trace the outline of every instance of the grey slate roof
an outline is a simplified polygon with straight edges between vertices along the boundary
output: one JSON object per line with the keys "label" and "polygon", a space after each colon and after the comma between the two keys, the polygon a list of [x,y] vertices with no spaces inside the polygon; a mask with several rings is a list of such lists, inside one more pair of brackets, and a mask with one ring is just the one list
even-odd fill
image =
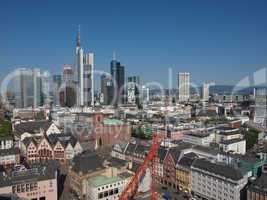
{"label": "grey slate roof", "polygon": [[203,159],[197,159],[192,163],[192,167],[195,168],[199,169],[227,178],[232,180],[237,181],[243,178],[241,171],[227,165],[220,164],[216,163],[213,163],[207,160]]}
{"label": "grey slate roof", "polygon": [[13,185],[20,183],[26,183],[29,181],[33,182],[31,181],[36,180],[34,181],[50,180],[56,178],[56,169],[57,171],[56,163],[52,161],[48,161],[47,163],[43,164],[36,164],[30,165],[30,169],[26,171],[21,171],[1,172],[0,175],[0,187],[3,187]]}
{"label": "grey slate roof", "polygon": [[73,158],[72,165],[72,170],[76,172],[77,173],[81,172],[84,174],[89,173],[93,171],[98,170],[105,169],[104,164],[104,158],[101,157],[94,152],[87,150],[82,153],[77,155]]}
{"label": "grey slate roof", "polygon": [[262,174],[258,179],[249,186],[248,190],[257,192],[258,193],[264,193],[266,197],[267,195],[267,174]]}
{"label": "grey slate roof", "polygon": [[49,127],[51,126],[52,122],[48,121],[31,121],[29,122],[25,122],[15,125],[14,130],[16,134],[20,135],[26,132],[30,133],[31,134],[39,133],[41,128],[43,130],[46,132]]}

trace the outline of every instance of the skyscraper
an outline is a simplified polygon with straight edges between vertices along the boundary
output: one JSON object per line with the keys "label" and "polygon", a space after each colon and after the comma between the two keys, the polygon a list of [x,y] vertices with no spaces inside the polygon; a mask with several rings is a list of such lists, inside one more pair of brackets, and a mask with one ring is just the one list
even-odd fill
{"label": "skyscraper", "polygon": [[179,101],[188,101],[190,96],[190,73],[186,72],[179,72],[178,77],[178,85],[179,97]]}
{"label": "skyscraper", "polygon": [[79,106],[83,106],[84,104],[84,71],[83,54],[83,48],[81,47],[80,36],[80,27],[78,33],[76,40],[76,59],[77,77],[77,105]]}
{"label": "skyscraper", "polygon": [[113,90],[115,97],[114,95],[115,101],[115,105],[122,103],[124,103],[125,99],[124,94],[125,90],[124,86],[125,82],[125,70],[124,66],[121,65],[116,59],[115,54],[114,54],[110,65],[112,80],[113,78],[113,82],[114,92]]}
{"label": "skyscraper", "polygon": [[113,89],[112,76],[109,74],[103,74],[101,77],[101,92],[100,103],[106,105],[111,105],[113,98]]}
{"label": "skyscraper", "polygon": [[16,72],[17,76],[16,75],[8,86],[8,90],[13,92],[15,95],[15,106],[21,108],[42,106],[44,102],[44,93],[46,93],[45,88],[42,88],[43,85],[42,82],[43,81],[42,76],[40,69],[23,68],[19,68]]}
{"label": "skyscraper", "polygon": [[256,88],[255,91],[255,107],[254,122],[263,126],[263,127],[267,127],[267,88],[265,87],[263,88]]}
{"label": "skyscraper", "polygon": [[57,75],[53,75],[53,82],[52,86],[53,94],[53,104],[56,105],[60,105],[59,98],[59,93],[62,81],[62,76],[58,74]]}
{"label": "skyscraper", "polygon": [[89,106],[94,104],[94,90],[93,85],[94,87],[93,80],[94,59],[94,57],[93,53],[84,54],[83,48],[81,47],[80,28],[77,35],[76,44],[76,62],[77,74],[76,78],[77,86],[77,106]]}
{"label": "skyscraper", "polygon": [[84,55],[84,105],[87,106],[94,106],[94,92],[93,75],[94,59],[94,55],[93,53],[89,53]]}
{"label": "skyscraper", "polygon": [[127,82],[127,102],[130,104],[139,104],[139,100],[140,86],[140,77],[138,76],[130,76],[132,77],[128,77]]}
{"label": "skyscraper", "polygon": [[71,65],[65,65],[63,66],[62,77],[62,81],[59,94],[59,101],[61,106],[66,107],[70,107],[74,106],[77,98],[77,93],[76,86],[74,83],[74,73]]}
{"label": "skyscraper", "polygon": [[202,86],[202,100],[206,102],[209,101],[209,91],[210,83],[206,82],[204,82]]}

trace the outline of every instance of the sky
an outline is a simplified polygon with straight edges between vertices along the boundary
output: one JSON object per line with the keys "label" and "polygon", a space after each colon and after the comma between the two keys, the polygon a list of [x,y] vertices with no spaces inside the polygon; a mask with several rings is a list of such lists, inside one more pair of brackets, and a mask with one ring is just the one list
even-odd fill
{"label": "sky", "polygon": [[140,75],[143,82],[158,81],[166,86],[168,82],[168,69],[172,67],[174,88],[177,84],[177,72],[182,71],[190,72],[192,81],[198,84],[207,81],[213,80],[218,84],[228,85],[237,83],[241,79],[257,70],[267,66],[267,0],[175,0],[171,1],[165,0],[159,1],[153,0],[69,0],[8,0],[0,2],[0,74],[1,78],[16,68],[24,66],[37,67],[50,71],[53,75],[61,72],[63,64],[74,64],[75,41],[79,24],[81,28],[81,44],[85,51],[95,52],[95,68],[109,72],[109,64],[112,58],[112,52],[116,50],[117,58],[125,67],[126,75]]}

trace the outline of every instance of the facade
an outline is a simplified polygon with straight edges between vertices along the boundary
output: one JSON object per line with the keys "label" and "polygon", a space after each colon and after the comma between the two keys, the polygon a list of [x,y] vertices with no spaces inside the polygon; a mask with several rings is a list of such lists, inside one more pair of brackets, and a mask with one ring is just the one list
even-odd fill
{"label": "facade", "polygon": [[133,77],[128,77],[127,82],[127,102],[130,104],[139,104],[139,101],[140,97],[139,99],[140,87],[140,77],[138,76],[131,76]]}
{"label": "facade", "polygon": [[176,176],[177,182],[179,189],[187,193],[190,193],[191,191],[192,186],[191,185],[192,182],[191,177],[191,170],[190,168],[194,160],[194,158],[190,157],[183,156],[178,162],[176,166]]}
{"label": "facade", "polygon": [[124,86],[125,82],[125,70],[124,66],[122,66],[120,62],[116,60],[115,56],[113,56],[113,58],[110,64],[110,68],[112,79],[114,84],[113,85],[114,93],[115,105],[119,104],[124,103],[124,94],[125,90]]}
{"label": "facade", "polygon": [[32,163],[37,162],[49,160],[56,160],[61,161],[63,162],[67,160],[71,160],[74,156],[82,152],[83,150],[80,144],[73,136],[67,135],[57,135],[53,134],[49,136],[33,137],[28,137],[23,140],[22,143],[21,147],[22,151],[26,158],[26,160]]}
{"label": "facade", "polygon": [[94,62],[94,55],[93,53],[89,53],[84,55],[84,105],[87,106],[94,106],[94,82],[93,78]]}
{"label": "facade", "polygon": [[255,107],[254,122],[263,126],[263,127],[267,127],[267,88],[259,88],[255,89]]}
{"label": "facade", "polygon": [[197,145],[208,146],[209,146],[212,141],[212,137],[209,133],[191,132],[186,134],[184,134],[183,137],[183,141],[186,142]]}
{"label": "facade", "polygon": [[0,149],[0,165],[5,166],[15,165],[20,163],[20,152],[18,148],[12,147],[8,149]]}
{"label": "facade", "polygon": [[206,199],[227,200],[240,200],[241,193],[243,189],[247,183],[247,175],[242,175],[239,170],[226,165],[222,165],[218,164],[205,160],[201,159],[196,159],[193,163],[191,167],[192,175],[191,179],[192,181],[192,191],[195,196]]}
{"label": "facade", "polygon": [[111,105],[113,100],[113,85],[112,76],[108,74],[103,74],[101,77],[101,90],[100,103],[106,105]]}
{"label": "facade", "polygon": [[234,139],[230,140],[225,140],[220,142],[219,144],[219,148],[225,152],[228,152],[240,154],[244,155],[246,152],[246,140],[244,139]]}
{"label": "facade", "polygon": [[27,169],[23,166],[17,166],[15,170],[11,172],[3,171],[0,174],[0,194],[16,194],[18,197],[27,199],[48,200],[53,199],[57,199],[57,171],[56,167],[54,163],[48,163],[45,165],[32,165]]}
{"label": "facade", "polygon": [[131,174],[127,173],[123,173],[116,176],[111,177],[105,176],[98,176],[88,179],[87,196],[87,200],[105,199],[106,200],[117,200],[124,189],[127,185],[130,180],[131,176]]}
{"label": "facade", "polygon": [[8,90],[13,92],[16,95],[14,96],[15,102],[15,106],[18,108],[34,107],[35,108],[39,106],[42,106],[44,102],[44,94],[48,94],[48,91],[45,91],[42,87],[42,74],[40,69],[22,68],[20,68],[15,71],[15,75],[11,83],[13,84],[8,85]]}
{"label": "facade", "polygon": [[179,97],[179,101],[188,101],[190,96],[190,73],[186,72],[179,72],[178,77],[178,83]]}
{"label": "facade", "polygon": [[60,75],[53,75],[53,86],[52,84],[53,89],[52,87],[53,93],[53,104],[56,105],[60,105],[60,101],[58,100],[60,100],[59,96],[60,94],[60,90],[62,82],[62,76]]}
{"label": "facade", "polygon": [[210,84],[206,82],[204,84],[203,82],[202,89],[202,99],[204,102],[208,102],[209,100],[209,90]]}

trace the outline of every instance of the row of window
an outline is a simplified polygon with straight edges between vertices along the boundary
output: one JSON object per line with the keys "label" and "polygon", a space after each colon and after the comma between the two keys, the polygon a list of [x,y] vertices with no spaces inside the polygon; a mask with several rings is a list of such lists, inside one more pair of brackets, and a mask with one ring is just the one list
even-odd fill
{"label": "row of window", "polygon": [[25,192],[34,191],[38,189],[38,185],[37,182],[34,183],[20,184],[12,186],[12,192],[14,193],[18,193]]}
{"label": "row of window", "polygon": [[111,190],[103,192],[102,192],[98,194],[98,199],[100,199],[110,196],[118,194],[119,190],[118,192],[118,188],[116,188]]}

